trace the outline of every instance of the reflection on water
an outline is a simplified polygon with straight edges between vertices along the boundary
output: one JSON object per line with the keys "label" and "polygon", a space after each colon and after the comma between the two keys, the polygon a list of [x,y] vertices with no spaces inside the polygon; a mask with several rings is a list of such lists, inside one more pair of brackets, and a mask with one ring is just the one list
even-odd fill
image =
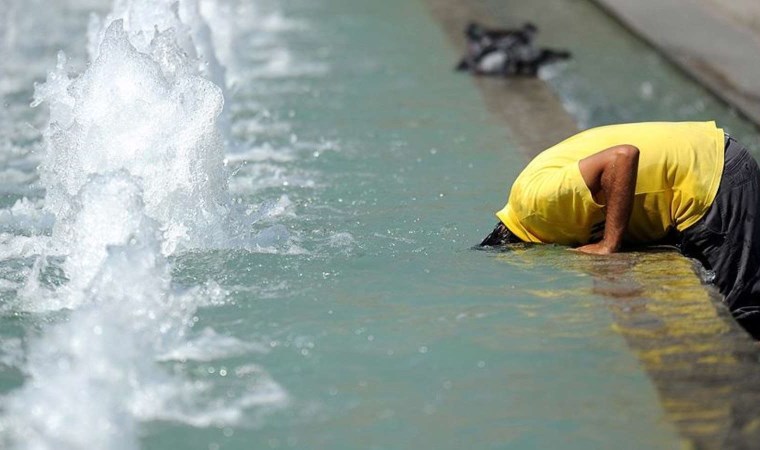
{"label": "reflection on water", "polygon": [[[562,282],[571,289],[556,289],[550,277],[547,288],[529,287],[524,291],[535,297],[535,302],[520,308],[529,314],[547,314],[546,303],[567,301],[579,296],[588,296],[588,308],[607,307],[614,320],[612,328],[624,338],[643,364],[657,389],[668,420],[675,422],[688,448],[752,448],[760,435],[760,387],[758,380],[760,353],[758,346],[733,319],[713,287],[702,285],[695,271],[695,264],[674,251],[633,252],[600,257],[572,253],[553,246],[517,246],[508,251],[499,252],[496,257],[516,270],[541,271],[547,265],[555,269],[555,280],[565,277],[590,277],[592,282],[589,286]],[[573,323],[583,323],[593,313],[576,309],[562,312],[562,328],[552,331],[552,335],[566,332]]]}
{"label": "reflection on water", "polygon": [[752,448],[760,436],[760,411],[758,377],[758,347],[732,318],[715,290],[698,282],[693,263],[674,252],[650,252],[617,255],[612,258],[578,258],[574,268],[594,276],[593,293],[603,297],[615,320],[615,328],[628,342],[646,368],[656,385],[668,418],[677,424],[683,436],[696,448]]}

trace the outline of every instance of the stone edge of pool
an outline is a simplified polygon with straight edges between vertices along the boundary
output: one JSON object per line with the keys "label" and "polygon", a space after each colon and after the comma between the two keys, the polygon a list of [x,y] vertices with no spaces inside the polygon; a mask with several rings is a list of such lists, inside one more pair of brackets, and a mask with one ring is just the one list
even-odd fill
{"label": "stone edge of pool", "polygon": [[[689,261],[682,257],[673,262],[672,255],[653,253],[600,266],[599,273],[591,273],[595,292],[605,297],[613,319],[613,328],[624,337],[655,385],[668,421],[675,425],[682,437],[681,448],[750,448],[760,435],[760,378],[757,374],[760,360],[758,347],[730,316],[713,289],[702,286]],[[491,113],[506,126],[521,152],[529,158],[577,131],[577,125],[550,87],[539,79],[497,79],[476,77],[474,81]],[[468,21],[475,20],[488,24],[493,21],[485,8],[477,2],[457,0],[422,0],[455,48],[465,48],[462,30]],[[674,290],[656,283],[657,274],[669,273],[675,264],[682,274],[684,295],[673,295]],[[628,274],[642,270],[651,283],[641,284]],[[760,101],[757,101],[758,113],[753,122],[760,122]],[[684,314],[693,316],[694,320],[684,320]],[[608,0],[593,0],[597,5]],[[641,0],[646,4],[655,0]]]}
{"label": "stone edge of pool", "polygon": [[630,31],[646,42],[679,68],[756,125],[760,127],[760,24],[760,5],[750,0],[734,0],[731,5],[721,5],[714,0],[639,0],[632,2],[628,0],[590,0]]}

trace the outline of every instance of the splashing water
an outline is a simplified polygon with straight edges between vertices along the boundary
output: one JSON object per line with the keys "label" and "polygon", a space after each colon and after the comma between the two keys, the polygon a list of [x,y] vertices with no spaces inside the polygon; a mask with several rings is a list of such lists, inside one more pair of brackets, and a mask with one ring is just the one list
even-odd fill
{"label": "splashing water", "polygon": [[[168,419],[202,426],[236,424],[242,417],[241,411],[255,406],[278,404],[285,401],[287,395],[265,375],[258,380],[257,387],[224,404],[204,403],[196,400],[208,387],[200,383],[181,383],[161,371],[156,363],[189,346],[185,337],[192,325],[201,292],[175,293],[170,288],[169,266],[159,251],[159,235],[155,222],[141,214],[141,192],[132,178],[123,174],[95,177],[82,197],[101,196],[93,204],[109,199],[115,209],[124,210],[125,225],[119,233],[131,236],[128,243],[110,248],[85,293],[89,300],[86,306],[75,311],[67,322],[54,327],[32,342],[26,368],[31,381],[9,398],[4,425],[19,448],[95,448],[126,449],[137,448],[136,426],[139,420]],[[244,350],[246,346],[233,338],[219,339],[227,353]],[[213,340],[215,334],[203,338]],[[83,221],[89,220],[85,211]]]}
{"label": "splashing water", "polygon": [[[56,67],[44,84],[36,86],[34,105],[49,104],[50,121],[44,132],[46,150],[40,169],[40,180],[46,191],[43,218],[55,216],[47,248],[39,258],[20,297],[27,303],[19,306],[27,310],[72,310],[66,321],[47,328],[31,340],[24,369],[28,382],[8,396],[0,430],[6,445],[36,449],[96,448],[137,449],[139,421],[165,418],[200,426],[236,424],[247,410],[262,405],[280,405],[288,399],[284,391],[261,370],[251,371],[253,379],[233,401],[202,400],[209,386],[172,377],[157,364],[179,353],[186,359],[209,358],[201,352],[185,352],[197,309],[215,288],[211,285],[179,293],[171,284],[170,266],[165,257],[182,250],[250,245],[244,229],[262,213],[246,218],[232,206],[227,184],[228,175],[223,164],[225,127],[222,119],[224,71],[215,58],[209,30],[199,13],[198,1],[170,1],[116,0],[112,12],[104,19],[92,17],[89,29],[91,65],[79,77],[70,77],[65,54],[60,53]],[[210,332],[203,334],[203,346],[223,349],[226,355],[252,350],[251,344]],[[42,286],[38,276],[48,262],[45,254],[65,256],[61,268],[66,277],[59,286]],[[286,239],[280,227],[261,232],[261,240]]]}
{"label": "splashing water", "polygon": [[[162,67],[174,65],[170,50],[155,47],[154,40],[157,33],[173,32],[173,37],[167,45],[177,47],[188,60],[183,66],[211,81],[224,92],[226,91],[225,69],[218,60],[215,52],[210,29],[201,13],[199,0],[122,0],[114,3],[111,13],[103,21],[96,15],[91,16],[88,28],[88,53],[91,60],[95,60],[100,52],[100,44],[103,40],[110,24],[122,19],[124,29],[127,33],[131,44],[140,52],[157,56],[157,61],[163,62]],[[225,113],[217,116],[217,124],[225,138],[229,133],[229,120]]]}
{"label": "splashing water", "polygon": [[201,15],[199,1],[189,0],[129,0],[115,2],[110,14],[102,21],[97,15],[91,16],[88,32],[88,52],[91,60],[96,60],[100,53],[100,44],[104,39],[109,25],[122,19],[124,29],[128,34],[130,43],[141,53],[152,54],[154,50],[154,39],[156,34],[172,30],[175,35],[173,42],[193,63],[194,72],[209,79],[221,89],[225,88],[225,71],[217,59],[213,46],[210,29]]}
{"label": "splashing water", "polygon": [[194,73],[189,61],[180,48],[174,45],[175,32],[170,30],[157,34],[151,42],[150,54],[140,53],[130,43],[119,19],[113,22],[105,33],[98,57],[79,79],[67,80],[65,58],[61,55],[58,66],[48,82],[37,89],[35,102],[48,101],[51,105],[50,127],[44,132],[49,146],[42,167],[42,180],[47,190],[46,207],[58,217],[53,233],[54,241],[69,243],[71,219],[77,195],[92,174],[105,173],[122,169],[139,178],[145,194],[147,214],[159,221],[164,235],[163,250],[167,255],[181,248],[224,246],[229,238],[228,203],[221,138],[215,123],[223,104],[222,93],[216,85]]}

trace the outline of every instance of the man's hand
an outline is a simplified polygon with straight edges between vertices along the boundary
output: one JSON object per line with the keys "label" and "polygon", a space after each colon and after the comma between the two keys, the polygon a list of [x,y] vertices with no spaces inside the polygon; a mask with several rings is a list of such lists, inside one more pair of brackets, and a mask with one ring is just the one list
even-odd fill
{"label": "man's hand", "polygon": [[578,252],[589,254],[600,255],[608,255],[613,253],[616,251],[601,242],[596,242],[598,243],[589,244],[579,247],[571,249]]}
{"label": "man's hand", "polygon": [[579,161],[579,168],[582,176],[594,199],[600,203],[606,203],[606,214],[604,234],[603,238],[600,242],[583,246],[575,249],[584,253],[601,254],[608,254],[616,252],[621,246],[624,233],[628,224],[632,209],[638,170],[639,149],[631,145],[619,145],[607,149]]}

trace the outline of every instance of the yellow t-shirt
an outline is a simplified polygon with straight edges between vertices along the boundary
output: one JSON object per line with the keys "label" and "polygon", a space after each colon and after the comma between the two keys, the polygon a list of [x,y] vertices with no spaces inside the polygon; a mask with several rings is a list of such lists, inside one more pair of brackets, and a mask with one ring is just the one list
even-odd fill
{"label": "yellow t-shirt", "polygon": [[702,217],[712,203],[717,192],[724,164],[724,132],[713,122],[653,122],[605,126],[584,131],[544,151],[529,163],[513,184],[507,205],[495,215],[514,233],[525,242],[556,243],[566,245],[579,245],[599,240],[603,235],[605,215],[604,206],[595,202],[580,173],[579,160],[611,147],[626,144],[635,146],[640,150],[638,172],[632,213],[624,238],[627,243],[652,243],[664,238],[672,227],[682,232]]}

